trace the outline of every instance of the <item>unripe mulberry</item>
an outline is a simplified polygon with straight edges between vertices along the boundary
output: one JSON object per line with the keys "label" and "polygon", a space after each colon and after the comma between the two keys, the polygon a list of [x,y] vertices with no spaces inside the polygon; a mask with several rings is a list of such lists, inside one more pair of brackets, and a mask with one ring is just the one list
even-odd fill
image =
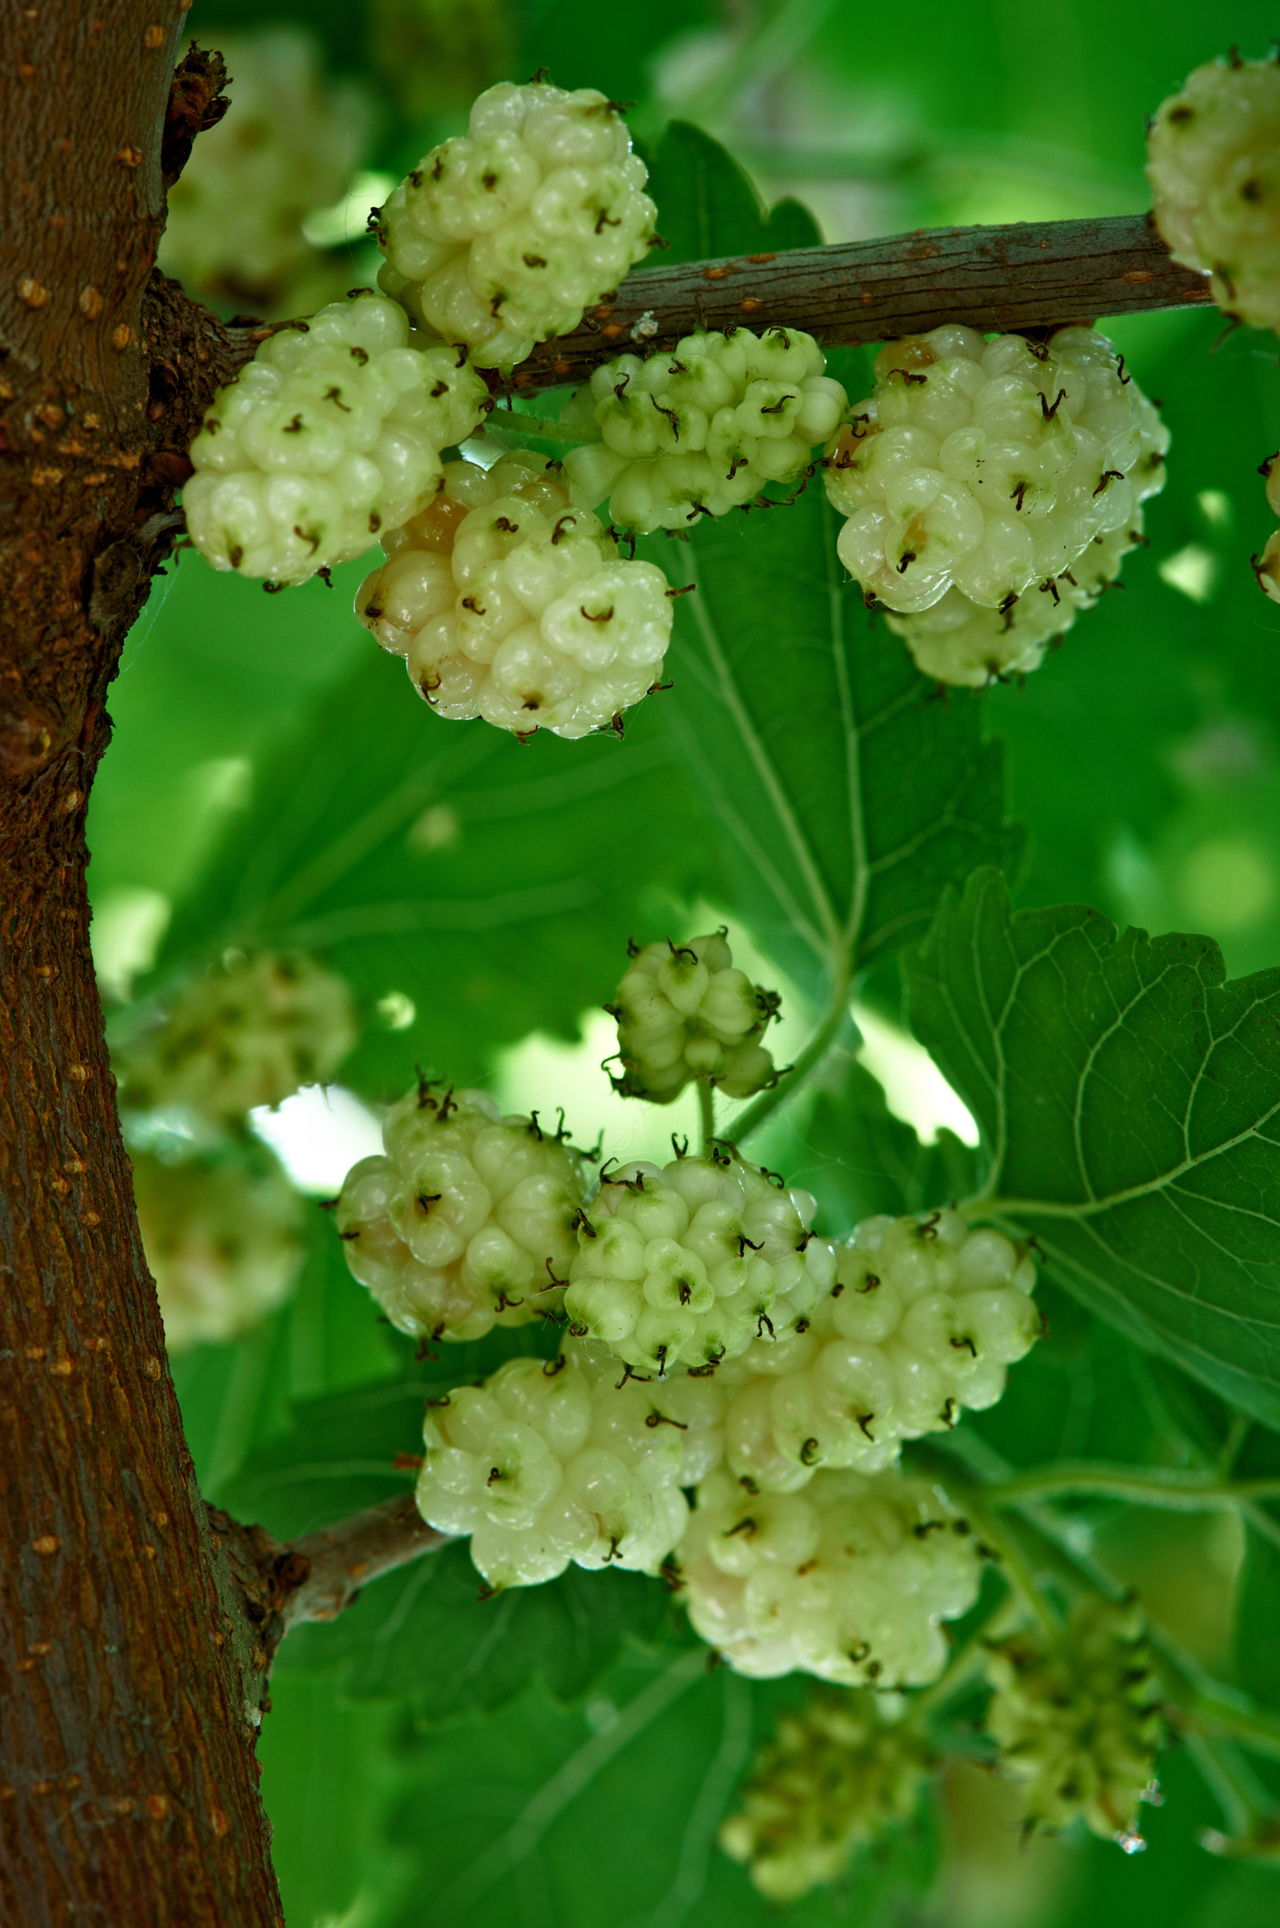
{"label": "unripe mulberry", "polygon": [[839,1877],[858,1849],[913,1812],[935,1762],[927,1742],[910,1719],[886,1717],[883,1706],[887,1696],[861,1692],[819,1690],[804,1709],[781,1715],[773,1738],[762,1747],[742,1796],[742,1807],[722,1824],[718,1844],[735,1859],[747,1864],[754,1886],[772,1901],[786,1904]]}
{"label": "unripe mulberry", "polygon": [[850,1470],[820,1471],[801,1493],[749,1493],[726,1471],[713,1472],[698,1488],[696,1508],[677,1553],[684,1602],[694,1628],[739,1672],[762,1679],[802,1670],[843,1685],[917,1686],[936,1678],[946,1664],[948,1643],[939,1623],[967,1612],[978,1595],[981,1554],[967,1523],[958,1517],[937,1486],[890,1471],[868,1477]]}
{"label": "unripe mulberry", "polygon": [[984,688],[993,681],[1027,674],[1038,666],[1050,645],[1065,634],[1082,611],[1092,607],[1118,578],[1122,557],[1143,540],[1141,509],[1136,511],[1132,526],[1095,537],[1066,572],[1023,593],[1004,611],[979,605],[954,586],[931,608],[906,615],[886,613],[887,626],[904,641],[920,671],[944,684]]}
{"label": "unripe mulberry", "polygon": [[232,383],[219,391],[190,452],[195,472],[183,491],[188,527],[195,545],[214,567],[287,584],[301,583],[325,567],[360,556],[383,531],[397,528],[427,505],[441,486],[440,451],[466,439],[491,404],[488,390],[455,347],[413,344],[403,309],[383,296],[362,291],[270,336]]}
{"label": "unripe mulberry", "polygon": [[771,1056],[759,1041],[779,1005],[777,994],[752,985],[744,972],[735,968],[724,931],[681,943],[654,942],[636,951],[609,1010],[616,1017],[622,1074],[614,1084],[623,1094],[662,1104],[672,1102],[692,1080],[703,1079],[731,1098],[745,1098],[775,1083],[777,1075]]}
{"label": "unripe mulberry", "polygon": [[291,1294],[305,1255],[302,1203],[277,1167],[240,1161],[167,1163],[145,1152],[132,1153],[134,1190],[144,1251],[156,1284],[169,1350],[177,1354],[198,1342],[224,1342],[254,1327]]}
{"label": "unripe mulberry", "polygon": [[793,481],[808,465],[813,447],[830,439],[848,406],[841,384],[825,376],[825,357],[813,338],[795,329],[772,328],[760,337],[742,327],[730,333],[693,333],[647,361],[628,353],[598,368],[567,410],[565,420],[596,431],[602,439],[568,450],[564,466],[579,497],[594,506],[609,498],[609,515],[616,525],[641,532],[685,528],[703,514],[719,515],[750,503],[768,482]]}
{"label": "unripe mulberry", "polygon": [[523,737],[541,728],[572,739],[609,726],[657,683],[673,620],[665,576],[652,564],[623,559],[592,512],[573,508],[557,465],[527,451],[512,451],[487,471],[464,460],[447,465],[442,493],[418,516],[386,540],[387,562],[363,583],[356,612],[383,647],[404,657],[411,679],[434,711],[453,719],[481,718]]}
{"label": "unripe mulberry", "polygon": [[1139,1804],[1151,1789],[1156,1758],[1163,1741],[1163,1724],[1144,1615],[1132,1600],[1116,1604],[1096,1596],[1077,1599],[1061,1641],[1052,1646],[1040,1631],[1020,1634],[991,1651],[987,1673],[994,1689],[985,1722],[999,1749],[1000,1766],[1007,1775],[1026,1784],[1026,1827],[1057,1830],[1080,1818],[1096,1834],[1138,1847]]}
{"label": "unripe mulberry", "polygon": [[1036,1271],[1029,1255],[995,1229],[971,1230],[957,1212],[942,1211],[920,1218],[875,1217],[862,1222],[850,1244],[837,1250],[834,1285],[819,1301],[805,1329],[770,1344],[755,1343],[717,1375],[725,1399],[725,1456],[730,1469],[746,1482],[771,1491],[797,1491],[823,1467],[852,1467],[872,1473],[894,1463],[901,1441],[951,1427],[964,1409],[982,1410],[997,1402],[1004,1389],[1007,1365],[1025,1355],[1040,1331],[1040,1317],[1030,1297]]}
{"label": "unripe mulberry", "polygon": [[1180,93],[1162,103],[1148,130],[1147,165],[1156,225],[1175,260],[1209,275],[1213,298],[1224,311],[1257,327],[1280,328],[1280,67],[1274,58],[1251,62],[1234,57],[1226,64],[1214,60],[1193,71]]}
{"label": "unripe mulberry", "polygon": [[664,1375],[679,1365],[702,1369],[744,1350],[754,1337],[791,1330],[832,1282],[835,1261],[832,1246],[809,1231],[816,1205],[808,1193],[780,1188],[759,1168],[742,1160],[732,1148],[720,1147],[712,1158],[684,1157],[662,1168],[639,1162],[607,1175],[580,1226],[563,1305],[573,1324],[608,1347],[632,1369]]}
{"label": "unripe mulberry", "polygon": [[118,1056],[125,1105],[141,1111],[175,1107],[207,1120],[235,1125],[253,1108],[277,1105],[302,1085],[328,1082],[357,1038],[352,996],[344,981],[306,955],[265,953],[247,956],[232,953],[220,966],[185,981],[151,1028],[138,1035]]}
{"label": "unripe mulberry", "polygon": [[696,1480],[709,1462],[704,1432],[694,1421],[707,1389],[688,1378],[660,1386],[635,1379],[616,1385],[616,1363],[570,1344],[560,1358],[546,1364],[530,1357],[508,1361],[478,1387],[459,1388],[431,1405],[424,1429],[427,1452],[417,1488],[417,1506],[428,1523],[445,1532],[471,1535],[471,1559],[493,1588],[531,1584],[554,1578],[572,1562],[593,1569],[610,1564],[655,1573],[678,1540],[689,1515],[682,1487]]}
{"label": "unripe mulberry", "polygon": [[1012,334],[985,340],[971,328],[950,325],[888,345],[877,358],[875,393],[857,407],[829,453],[825,471],[828,496],[847,520],[838,538],[838,554],[871,599],[902,615],[930,610],[954,587],[977,605],[1004,613],[1027,589],[1059,579],[1097,538],[1133,528],[1137,505],[1162,485],[1167,433],[1108,341],[1089,328],[1061,328],[1044,347]]}
{"label": "unripe mulberry", "polygon": [[[1253,557],[1253,567],[1259,586],[1270,599],[1280,602],[1280,530],[1276,530],[1269,538],[1260,556]],[[1268,504],[1274,514],[1280,517],[1280,452],[1276,452],[1261,467],[1266,479],[1266,489]]]}
{"label": "unripe mulberry", "polygon": [[382,208],[377,233],[386,257],[380,284],[444,340],[467,345],[477,366],[508,369],[528,356],[536,343],[575,329],[587,307],[610,293],[653,243],[656,209],[643,190],[648,172],[632,150],[624,122],[606,97],[593,89],[565,90],[537,81],[521,86],[501,83],[482,94],[471,109],[469,131],[429,152]]}
{"label": "unripe mulberry", "polygon": [[1253,565],[1256,578],[1263,592],[1273,601],[1280,602],[1280,530],[1276,530],[1268,539],[1260,555],[1254,558]]}
{"label": "unripe mulberry", "polygon": [[230,107],[223,119],[202,132],[179,178],[169,190],[165,230],[160,243],[158,267],[182,280],[192,294],[227,309],[267,316],[304,313],[342,291],[339,269],[310,246],[301,227],[307,214],[341,200],[360,161],[369,124],[368,102],[357,88],[334,81],[322,73],[317,41],[295,27],[277,27],[230,36],[207,30],[226,58]]}
{"label": "unripe mulberry", "polygon": [[418,1338],[471,1340],[498,1326],[519,1325],[560,1308],[563,1281],[575,1248],[574,1226],[587,1191],[582,1159],[563,1137],[544,1132],[535,1117],[503,1116],[489,1095],[476,1090],[435,1091],[424,1085],[393,1105],[382,1126],[385,1153],[359,1160],[345,1180],[334,1217],[348,1264],[356,1279],[368,1287],[395,1327]]}

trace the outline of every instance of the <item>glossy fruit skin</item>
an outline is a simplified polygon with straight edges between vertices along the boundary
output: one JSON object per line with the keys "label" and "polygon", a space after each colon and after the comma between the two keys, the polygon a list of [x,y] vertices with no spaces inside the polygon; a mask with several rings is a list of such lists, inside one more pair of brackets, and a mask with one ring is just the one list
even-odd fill
{"label": "glossy fruit skin", "polygon": [[382,533],[398,527],[427,505],[441,487],[441,452],[472,433],[490,406],[488,390],[455,348],[412,339],[403,309],[385,297],[363,290],[269,336],[233,383],[219,390],[189,453],[195,470],[183,493],[191,540],[213,567],[284,584],[302,583],[320,570],[363,554]]}
{"label": "glossy fruit skin", "polygon": [[584,1163],[572,1147],[522,1115],[503,1115],[486,1092],[426,1088],[414,1090],[390,1109],[383,1126],[384,1152],[358,1161],[346,1178],[333,1216],[348,1265],[397,1328],[419,1339],[474,1340],[497,1326],[520,1325],[559,1309],[565,1272],[575,1249],[574,1223],[587,1191]]}
{"label": "glossy fruit skin", "polygon": [[385,542],[387,560],[360,588],[355,611],[383,647],[403,657],[414,686],[437,714],[458,721],[479,717],[522,738],[542,728],[570,739],[621,726],[620,717],[659,682],[673,617],[666,578],[655,565],[622,557],[593,513],[573,507],[558,465],[528,451],[512,451],[487,470],[466,460],[448,464],[437,498]]}
{"label": "glossy fruit skin", "polygon": [[812,337],[796,329],[772,328],[760,336],[742,327],[729,334],[711,331],[684,336],[672,350],[644,359],[628,353],[598,368],[567,409],[565,422],[596,438],[566,452],[565,469],[579,498],[594,507],[608,500],[609,517],[618,527],[645,533],[661,528],[683,530],[704,515],[721,515],[751,503],[769,482],[792,482],[807,470],[814,448],[829,441],[848,406],[842,386],[825,375],[825,356]]}
{"label": "glossy fruit skin", "polygon": [[1028,1251],[991,1228],[972,1229],[957,1211],[940,1211],[916,1217],[867,1219],[836,1253],[835,1279],[800,1330],[769,1343],[757,1341],[721,1368],[727,1465],[739,1478],[767,1491],[799,1491],[821,1468],[850,1467],[870,1474],[895,1464],[903,1440],[950,1429],[965,1411],[989,1408],[1003,1395],[1008,1365],[1024,1356],[1041,1332],[1041,1317],[1031,1297],[1036,1269]]}
{"label": "glossy fruit skin", "polygon": [[1260,328],[1280,327],[1280,68],[1274,59],[1247,61],[1234,57],[1228,62],[1210,61],[1194,71],[1178,94],[1161,104],[1148,130],[1147,167],[1156,225],[1175,259],[1209,275],[1214,300],[1227,313]]}
{"label": "glossy fruit skin", "polygon": [[1162,486],[1167,433],[1109,342],[1090,328],[1061,328],[1044,344],[1012,334],[985,339],[969,327],[947,326],[888,345],[876,359],[876,386],[828,450],[824,471],[828,498],[846,519],[837,541],[840,558],[927,671],[943,681],[974,684],[1034,667],[1051,638],[1115,576],[1121,554],[1142,537],[1140,503]]}
{"label": "glossy fruit skin", "polygon": [[507,369],[527,357],[536,343],[576,328],[585,310],[615,288],[630,267],[645,258],[654,239],[656,209],[643,190],[648,172],[632,150],[624,121],[604,95],[593,89],[565,90],[536,80],[523,86],[501,83],[482,94],[472,107],[468,134],[448,140],[426,155],[380,210],[377,232],[386,259],[379,283],[440,339],[465,345],[476,367]]}
{"label": "glossy fruit skin", "polygon": [[417,1487],[417,1502],[424,1519],[444,1532],[470,1535],[472,1560],[492,1587],[535,1584],[553,1578],[572,1562],[591,1569],[613,1564],[655,1574],[680,1537],[689,1515],[683,1489],[704,1471],[715,1449],[700,1417],[711,1408],[706,1387],[686,1379],[659,1386],[634,1378],[618,1385],[615,1361],[570,1341],[558,1359],[546,1363],[532,1358],[510,1360],[478,1387],[462,1387],[430,1406],[425,1426],[426,1456]]}
{"label": "glossy fruit skin", "polygon": [[834,1248],[810,1232],[816,1202],[807,1193],[778,1186],[730,1147],[718,1147],[712,1158],[680,1157],[663,1168],[640,1162],[607,1174],[578,1231],[578,1250],[570,1267],[564,1307],[573,1325],[610,1348],[632,1370],[663,1376],[679,1367],[711,1368],[745,1350],[753,1338],[792,1330],[834,1275]]}
{"label": "glossy fruit skin", "polygon": [[694,1514],[676,1555],[683,1586],[680,1596],[695,1628],[737,1672],[762,1679],[802,1670],[844,1686],[918,1686],[938,1677],[950,1650],[939,1622],[964,1614],[977,1596],[981,1558],[973,1533],[935,1484],[889,1470],[869,1477],[849,1470],[819,1471],[801,1493],[749,1493],[723,1469],[711,1473],[698,1488]]}
{"label": "glossy fruit skin", "polygon": [[777,1077],[772,1057],[759,1040],[778,1007],[777,994],[752,985],[744,972],[735,968],[725,933],[719,932],[681,942],[658,941],[637,950],[608,1010],[617,1019],[621,1074],[613,1080],[620,1093],[660,1104],[670,1103],[692,1082],[701,1078],[730,1098],[742,1099],[771,1086]]}

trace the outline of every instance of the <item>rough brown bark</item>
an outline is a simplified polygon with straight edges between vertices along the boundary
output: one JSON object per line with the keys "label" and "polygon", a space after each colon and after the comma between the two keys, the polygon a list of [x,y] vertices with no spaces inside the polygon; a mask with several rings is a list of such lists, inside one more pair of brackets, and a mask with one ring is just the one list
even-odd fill
{"label": "rough brown bark", "polygon": [[2,0],[6,234],[0,248],[0,1214],[0,1502],[8,1540],[0,1568],[0,1921],[16,1924],[269,1924],[281,1920],[252,1755],[256,1716],[243,1691],[247,1629],[237,1594],[217,1562],[169,1380],[158,1308],[138,1240],[89,954],[83,831],[87,793],[108,732],[103,695],[173,526],[172,493],[187,439],[227,361],[227,337],[162,280],[148,285],[163,214],[162,141],[182,7],[173,0],[124,0],[96,10],[71,0],[37,6]]}
{"label": "rough brown bark", "polygon": [[649,269],[629,275],[615,296],[588,313],[581,329],[539,347],[517,373],[515,385],[522,393],[584,378],[602,361],[623,352],[656,353],[696,328],[779,325],[803,329],[825,345],[871,343],[953,322],[989,331],[1034,329],[1146,310],[1212,305],[1207,278],[1175,263],[1147,217],[1137,215],[984,228],[930,230],[868,241]]}
{"label": "rough brown bark", "polygon": [[254,1636],[247,1652],[246,1691],[255,1700],[264,1697],[267,1677],[281,1640],[295,1627],[310,1621],[331,1621],[348,1608],[367,1584],[446,1544],[449,1536],[425,1523],[410,1492],[290,1542],[279,1542],[258,1525],[242,1525],[217,1507],[208,1509],[215,1540],[244,1605]]}

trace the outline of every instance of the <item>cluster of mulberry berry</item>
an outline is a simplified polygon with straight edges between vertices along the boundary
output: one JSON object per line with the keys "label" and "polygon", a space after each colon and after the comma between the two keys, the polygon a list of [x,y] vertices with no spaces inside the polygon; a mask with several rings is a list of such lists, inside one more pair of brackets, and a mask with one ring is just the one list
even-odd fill
{"label": "cluster of mulberry berry", "polygon": [[290,1295],[303,1261],[302,1204],[280,1170],[264,1157],[252,1161],[240,1155],[218,1161],[169,1162],[137,1150],[132,1157],[134,1193],[145,1254],[156,1285],[168,1349],[176,1354],[199,1342],[225,1342],[251,1329]]}
{"label": "cluster of mulberry berry", "polygon": [[1249,62],[1234,54],[1228,62],[1211,61],[1193,72],[1180,92],[1161,104],[1148,132],[1147,172],[1152,192],[1156,225],[1175,259],[1209,276],[1214,300],[1229,314],[1255,326],[1280,329],[1280,65],[1275,58]]}
{"label": "cluster of mulberry berry", "polygon": [[979,1410],[994,1405],[1004,1390],[1007,1366],[1025,1355],[1040,1332],[1040,1317],[1031,1298],[1036,1269],[1028,1253],[995,1229],[971,1230],[957,1212],[941,1211],[919,1218],[872,1217],[859,1226],[851,1242],[837,1251],[834,1281],[801,1331],[768,1344],[753,1344],[717,1375],[725,1403],[725,1456],[730,1469],[750,1486],[772,1491],[798,1491],[822,1467],[877,1471],[896,1462],[901,1441],[951,1427],[964,1409]]}
{"label": "cluster of mulberry berry", "polygon": [[760,337],[743,327],[730,334],[707,332],[684,337],[672,351],[645,360],[627,354],[598,368],[566,412],[565,422],[594,430],[602,438],[568,450],[565,468],[580,498],[594,506],[608,498],[610,518],[619,526],[641,532],[684,528],[704,514],[718,515],[753,502],[766,483],[793,481],[808,465],[813,447],[829,440],[848,405],[843,387],[825,375],[825,357],[813,338],[795,329],[772,328]]}
{"label": "cluster of mulberry berry", "polygon": [[[277,1105],[304,1084],[328,1081],[357,1039],[355,1008],[347,984],[305,954],[231,954],[213,969],[185,980],[148,1023],[113,1055],[133,1152],[135,1197],[146,1256],[154,1276],[170,1350],[238,1337],[289,1296],[303,1259],[300,1202],[274,1158],[250,1134],[248,1113],[257,1108]],[[158,1156],[151,1147],[169,1140],[170,1156]]]}
{"label": "cluster of mulberry berry", "polygon": [[803,1709],[782,1715],[772,1738],[762,1747],[742,1796],[742,1807],[722,1824],[718,1841],[727,1854],[747,1865],[754,1885],[771,1901],[787,1904],[840,1876],[857,1850],[912,1813],[936,1758],[911,1718],[892,1718],[884,1693],[818,1691]]}
{"label": "cluster of mulberry berry", "polygon": [[695,1511],[677,1552],[682,1598],[697,1632],[743,1674],[763,1679],[801,1670],[846,1686],[907,1687],[934,1680],[946,1662],[947,1642],[941,1623],[965,1613],[977,1597],[982,1563],[980,1543],[936,1486],[893,1470],[870,1476],[847,1470],[819,1471],[800,1493],[749,1493],[725,1470],[715,1470],[697,1488]]}
{"label": "cluster of mulberry berry", "polygon": [[[1033,666],[1048,639],[1110,580],[1121,553],[1141,536],[1140,503],[1162,485],[1167,433],[1108,341],[1088,328],[1061,329],[1043,346],[1013,334],[987,339],[966,327],[948,326],[886,346],[877,359],[875,393],[857,407],[827,456],[826,487],[833,505],[847,518],[837,542],[841,558],[870,600],[893,612],[894,627],[942,680],[980,684],[992,674]],[[1019,617],[1029,591],[1037,600]]]}
{"label": "cluster of mulberry berry", "polygon": [[809,1315],[818,1296],[833,1280],[834,1248],[810,1232],[816,1202],[806,1193],[784,1188],[729,1147],[717,1147],[713,1157],[680,1157],[663,1168],[640,1162],[609,1173],[581,1222],[563,1305],[575,1328],[608,1346],[630,1369],[664,1375],[678,1367],[707,1368],[744,1351],[757,1335],[785,1333]]}
{"label": "cluster of mulberry berry", "polygon": [[548,1363],[528,1357],[509,1361],[479,1386],[455,1390],[430,1406],[424,1432],[427,1452],[416,1492],[422,1517],[442,1531],[470,1535],[473,1562],[492,1588],[539,1583],[560,1574],[570,1562],[593,1569],[611,1564],[655,1574],[681,1537],[690,1511],[684,1493],[715,1461],[715,1438],[705,1425],[707,1406],[697,1382],[686,1378],[656,1386],[634,1377],[618,1385],[615,1360],[569,1341],[558,1359]]}
{"label": "cluster of mulberry berry", "polygon": [[905,615],[886,612],[887,626],[905,642],[919,670],[941,683],[980,688],[997,681],[1025,675],[1039,666],[1047,650],[1066,634],[1080,613],[1093,606],[1118,579],[1122,558],[1145,539],[1140,508],[1128,528],[1096,536],[1070,569],[1028,591],[1003,611],[980,606],[955,587],[930,609]]}
{"label": "cluster of mulberry berry", "polygon": [[233,954],[208,972],[186,979],[150,1026],[119,1054],[117,1061],[125,1105],[132,1110],[178,1110],[219,1127],[240,1126],[251,1109],[276,1105],[303,1085],[329,1081],[357,1038],[356,1018],[350,991],[344,981],[305,954]]}
{"label": "cluster of mulberry berry", "polygon": [[1027,1829],[1058,1830],[1079,1819],[1100,1836],[1138,1846],[1139,1803],[1151,1792],[1156,1758],[1164,1738],[1160,1701],[1143,1614],[1135,1602],[1112,1603],[1099,1596],[1083,1596],[1074,1605],[1066,1633],[1053,1645],[1041,1634],[1024,1633],[992,1650],[987,1671],[994,1690],[986,1718],[1004,1773],[1025,1784]]}
{"label": "cluster of mulberry berry", "polygon": [[219,391],[190,452],[195,472],[183,491],[188,527],[195,545],[213,566],[292,585],[367,550],[381,530],[397,528],[428,504],[442,484],[440,452],[470,435],[490,405],[489,392],[455,347],[412,342],[404,311],[384,296],[361,291],[271,335],[231,385]]}
{"label": "cluster of mulberry berry", "polygon": [[380,282],[438,337],[466,345],[477,366],[507,369],[527,357],[536,343],[575,328],[587,307],[615,288],[630,267],[645,257],[654,240],[656,209],[643,190],[648,172],[632,150],[625,125],[612,103],[593,88],[569,92],[537,80],[522,87],[503,83],[480,95],[471,111],[468,133],[431,150],[395,191],[378,216],[377,234],[387,259]]}
{"label": "cluster of mulberry berry", "polygon": [[587,1191],[583,1161],[564,1138],[544,1131],[534,1117],[503,1116],[487,1094],[473,1090],[436,1091],[424,1084],[391,1108],[383,1125],[384,1154],[364,1158],[348,1173],[334,1214],[349,1266],[397,1328],[420,1339],[473,1340],[499,1325],[518,1325],[561,1308],[563,1280],[576,1250],[575,1229]]}
{"label": "cluster of mulberry berry", "polygon": [[573,507],[557,465],[527,451],[512,451],[487,470],[463,460],[447,465],[441,491],[422,512],[383,540],[388,560],[361,586],[356,611],[384,648],[404,656],[411,680],[434,710],[448,718],[479,717],[522,737],[542,728],[570,738],[608,727],[657,683],[672,627],[671,604],[664,575],[651,564],[622,558],[594,514]]}
{"label": "cluster of mulberry berry", "polygon": [[731,1098],[745,1098],[774,1084],[777,1076],[771,1055],[758,1040],[780,1007],[777,993],[752,985],[744,972],[734,966],[724,930],[681,943],[656,942],[635,950],[608,1011],[618,1023],[618,1051],[623,1073],[613,1081],[619,1092],[660,1104],[671,1103],[692,1081],[703,1080]]}

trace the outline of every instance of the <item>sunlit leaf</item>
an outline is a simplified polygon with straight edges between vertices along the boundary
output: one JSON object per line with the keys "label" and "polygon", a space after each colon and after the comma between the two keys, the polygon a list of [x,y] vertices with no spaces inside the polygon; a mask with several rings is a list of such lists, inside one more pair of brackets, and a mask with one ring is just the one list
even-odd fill
{"label": "sunlit leaf", "polygon": [[987,872],[945,901],[927,943],[909,968],[913,1025],[981,1124],[988,1161],[986,1188],[992,1211],[1036,1235],[1057,1278],[1093,1310],[1260,1418],[1280,1424],[1280,970],[1226,983],[1220,951],[1205,937],[1119,932],[1096,912],[1069,906],[1014,914],[1001,879]]}

